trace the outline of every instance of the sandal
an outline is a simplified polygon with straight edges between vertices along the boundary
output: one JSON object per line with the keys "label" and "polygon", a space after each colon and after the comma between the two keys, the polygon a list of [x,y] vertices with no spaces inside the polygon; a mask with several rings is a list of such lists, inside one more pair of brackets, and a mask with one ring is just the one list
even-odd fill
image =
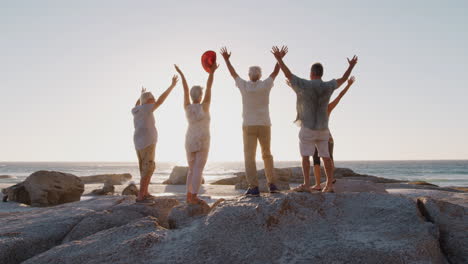
{"label": "sandal", "polygon": [[312,191],[310,189],[310,186],[309,188],[304,186],[303,184],[300,185],[292,190],[295,192],[308,192]]}
{"label": "sandal", "polygon": [[205,201],[197,197],[196,198],[190,201],[187,201],[188,204],[197,205],[201,205],[206,203]]}

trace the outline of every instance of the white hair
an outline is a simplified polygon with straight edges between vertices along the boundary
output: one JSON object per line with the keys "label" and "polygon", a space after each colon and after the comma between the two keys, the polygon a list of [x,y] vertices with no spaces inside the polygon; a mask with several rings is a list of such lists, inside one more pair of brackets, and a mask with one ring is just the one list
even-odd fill
{"label": "white hair", "polygon": [[203,93],[203,89],[202,87],[197,85],[198,86],[193,86],[190,91],[190,95],[193,102],[194,101],[200,100]]}
{"label": "white hair", "polygon": [[262,75],[262,71],[261,67],[257,66],[251,66],[249,69],[249,77],[256,76],[260,79]]}
{"label": "white hair", "polygon": [[146,103],[149,99],[154,99],[154,97],[152,93],[150,92],[148,92],[144,91],[146,92],[142,92],[140,98],[140,105],[142,105]]}

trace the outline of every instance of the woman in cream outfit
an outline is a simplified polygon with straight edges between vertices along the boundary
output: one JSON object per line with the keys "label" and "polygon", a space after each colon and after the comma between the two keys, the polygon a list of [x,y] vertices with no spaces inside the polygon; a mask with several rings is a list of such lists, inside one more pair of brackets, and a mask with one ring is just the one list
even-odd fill
{"label": "woman in cream outfit", "polygon": [[211,90],[213,82],[214,74],[219,65],[213,64],[211,68],[207,83],[206,92],[203,99],[203,88],[200,86],[194,86],[189,90],[187,82],[184,75],[177,65],[174,65],[182,80],[184,92],[184,107],[189,125],[187,130],[185,146],[189,168],[186,182],[187,194],[187,202],[193,204],[199,204],[205,202],[197,197],[201,183],[203,170],[207,161],[210,143],[210,116]]}

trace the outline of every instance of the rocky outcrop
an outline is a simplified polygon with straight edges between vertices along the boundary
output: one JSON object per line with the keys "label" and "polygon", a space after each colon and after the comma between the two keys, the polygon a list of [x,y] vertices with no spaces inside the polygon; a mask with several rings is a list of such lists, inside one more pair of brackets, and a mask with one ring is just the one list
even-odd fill
{"label": "rocky outcrop", "polygon": [[127,187],[126,186],[122,192],[122,195],[133,195],[137,196],[139,191],[138,187],[134,184],[136,183],[130,183]]}
{"label": "rocky outcrop", "polygon": [[[447,263],[439,244],[439,237],[436,226],[422,217],[413,200],[386,194],[368,193],[320,194],[296,193],[282,193],[255,198],[244,197],[222,202],[206,215],[198,214],[189,224],[173,230],[166,230],[158,225],[158,220],[150,216],[135,220],[125,225],[108,229],[80,239],[57,246],[23,263],[228,263],[406,263]],[[173,211],[181,211],[176,207]]]}
{"label": "rocky outcrop", "polygon": [[81,176],[80,178],[84,184],[107,183],[111,185],[121,185],[132,179],[132,175],[129,173],[124,173],[122,174],[106,174],[87,176]]}
{"label": "rocky outcrop", "polygon": [[[277,186],[280,191],[290,190],[290,187],[288,182],[280,181],[277,180],[275,183],[276,187]],[[269,192],[269,188],[268,188],[266,179],[259,179],[258,182],[259,185],[258,185],[260,192]],[[242,189],[244,190],[248,188],[249,186],[246,180],[244,180],[236,184],[235,185],[235,189]]]}
{"label": "rocky outcrop", "polygon": [[[303,183],[303,175],[301,167],[290,167],[288,168],[275,168],[274,171],[277,183],[282,186],[284,190],[290,189],[288,183]],[[350,169],[346,168],[335,168],[334,176],[338,179],[343,178],[352,180],[356,180],[367,181],[375,183],[399,183],[403,181],[389,179],[368,175],[364,175],[356,173]],[[210,184],[219,185],[236,185],[236,189],[246,189],[248,186],[246,179],[245,172],[235,173],[235,176],[229,178],[218,180]],[[266,179],[264,169],[257,171],[259,182],[266,182]],[[315,179],[313,174],[313,170],[311,167],[310,177],[311,183],[315,185]],[[322,180],[325,181],[325,173],[322,167],[321,170]],[[260,185],[264,185],[263,183]]]}
{"label": "rocky outcrop", "polygon": [[4,193],[8,196],[8,200],[15,201],[36,206],[48,206],[61,204],[70,202],[79,201],[84,190],[84,186],[81,180],[76,176],[71,174],[53,171],[37,171],[32,174],[23,182],[7,188]]}
{"label": "rocky outcrop", "polygon": [[451,263],[468,263],[468,208],[442,201],[435,200],[430,198],[418,198],[418,204],[422,213],[429,221],[434,223],[439,228],[440,234],[440,243],[443,251]]}
{"label": "rocky outcrop", "polygon": [[110,184],[106,182],[102,188],[100,189],[96,189],[91,191],[91,194],[96,195],[110,195],[114,194],[115,189],[114,185]]}
{"label": "rocky outcrop", "polygon": [[0,175],[0,179],[7,179],[16,178],[14,176],[6,175]]}
{"label": "rocky outcrop", "polygon": [[[188,171],[188,167],[182,166],[175,166],[172,170],[172,171],[168,179],[163,182],[163,184],[182,185],[186,184],[186,182]],[[205,182],[203,177],[202,180],[202,184],[206,183]]]}

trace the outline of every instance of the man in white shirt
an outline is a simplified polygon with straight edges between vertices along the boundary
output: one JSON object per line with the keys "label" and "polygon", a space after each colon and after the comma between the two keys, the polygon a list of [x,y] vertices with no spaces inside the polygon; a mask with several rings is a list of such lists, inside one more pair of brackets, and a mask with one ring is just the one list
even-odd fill
{"label": "man in white shirt", "polygon": [[[278,189],[274,183],[273,170],[274,166],[270,148],[271,138],[271,123],[269,113],[269,98],[270,92],[274,84],[274,80],[279,72],[279,65],[276,64],[274,70],[267,79],[261,81],[261,68],[257,66],[250,67],[249,72],[249,82],[240,78],[231,64],[230,59],[231,54],[223,46],[221,53],[234,80],[242,95],[243,109],[243,131],[244,153],[246,173],[246,178],[249,185],[246,195],[259,196],[258,180],[255,160],[257,145],[257,141],[259,142],[262,150],[262,157],[264,161],[265,173],[268,182],[268,186],[271,193],[278,192]],[[282,49],[282,57],[287,53],[287,49]]]}

